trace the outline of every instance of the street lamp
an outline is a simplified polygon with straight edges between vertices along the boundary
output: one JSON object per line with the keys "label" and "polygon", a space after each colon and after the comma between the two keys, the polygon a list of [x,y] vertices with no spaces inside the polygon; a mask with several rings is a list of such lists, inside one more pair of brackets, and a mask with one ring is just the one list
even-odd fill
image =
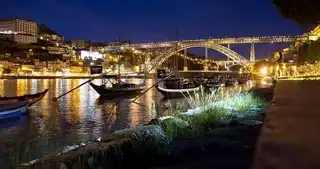
{"label": "street lamp", "polygon": [[260,69],[260,74],[264,76],[266,76],[268,73],[268,68],[265,66]]}

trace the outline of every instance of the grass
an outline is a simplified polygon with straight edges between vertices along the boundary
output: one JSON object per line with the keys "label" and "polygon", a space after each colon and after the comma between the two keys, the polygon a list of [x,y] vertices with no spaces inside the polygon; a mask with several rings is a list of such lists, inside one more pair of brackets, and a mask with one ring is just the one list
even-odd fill
{"label": "grass", "polygon": [[188,104],[189,102],[190,107],[194,109],[198,107],[205,107],[210,104],[218,100],[219,99],[218,94],[219,90],[220,92],[220,88],[217,90],[211,90],[208,92],[204,92],[206,91],[202,88],[201,87],[200,92],[196,93],[195,92],[192,96],[189,92],[188,95],[184,97],[187,98]]}
{"label": "grass", "polygon": [[264,103],[262,99],[254,95],[253,93],[244,92],[242,93],[238,93],[229,98],[227,98],[216,103],[216,106],[225,108],[235,115],[239,115],[245,113],[249,113],[247,112],[251,109],[264,108]]}
{"label": "grass", "polygon": [[[178,114],[173,117],[169,119],[163,120],[162,127],[167,135],[175,138],[180,137],[193,136],[198,135],[204,132],[212,130],[217,128],[226,126],[227,122],[231,120],[236,120],[236,119],[254,115],[257,110],[266,108],[263,100],[252,93],[244,92],[235,94],[231,96],[225,97],[219,97],[219,90],[212,91],[208,92],[201,91],[194,95],[189,95],[186,97],[194,113],[188,113]],[[186,122],[190,125],[187,126],[185,125],[182,127],[178,124]],[[175,118],[180,120],[172,120]]]}

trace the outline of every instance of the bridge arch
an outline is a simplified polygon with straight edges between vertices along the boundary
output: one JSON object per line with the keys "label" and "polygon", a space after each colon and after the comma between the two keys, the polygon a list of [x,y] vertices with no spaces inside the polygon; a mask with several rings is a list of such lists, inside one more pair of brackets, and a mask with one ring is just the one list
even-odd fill
{"label": "bridge arch", "polygon": [[182,50],[190,48],[196,48],[200,47],[212,49],[217,51],[225,55],[235,62],[242,66],[246,66],[249,62],[246,58],[242,57],[241,55],[234,51],[224,46],[217,44],[203,43],[200,43],[196,44],[178,44],[178,46],[176,47],[172,47],[162,53],[153,60],[151,61],[150,66],[148,69],[149,71],[147,72],[151,72],[154,71],[157,67],[163,63],[169,58],[176,53]]}

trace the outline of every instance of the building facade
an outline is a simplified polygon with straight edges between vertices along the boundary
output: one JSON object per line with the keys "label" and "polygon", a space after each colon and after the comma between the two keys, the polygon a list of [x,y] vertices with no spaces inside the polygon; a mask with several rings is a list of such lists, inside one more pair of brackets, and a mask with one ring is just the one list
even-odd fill
{"label": "building facade", "polygon": [[7,39],[18,43],[25,44],[36,43],[37,41],[37,25],[35,22],[27,20],[17,19],[10,19],[8,20],[0,20],[0,38],[3,39]]}
{"label": "building facade", "polygon": [[20,34],[0,34],[0,39],[13,41],[20,44],[27,44],[36,43],[37,41],[37,37],[32,35]]}
{"label": "building facade", "polygon": [[90,46],[90,42],[85,40],[71,40],[71,42],[72,46],[73,46],[78,49],[82,49],[86,48]]}
{"label": "building facade", "polygon": [[64,37],[62,36],[57,35],[53,34],[41,34],[40,36],[39,34],[39,39],[41,40],[45,40],[53,42],[62,42],[64,41]]}
{"label": "building facade", "polygon": [[27,20],[17,19],[11,19],[7,20],[0,20],[0,32],[10,32],[10,31],[17,34],[22,34],[37,35],[37,25],[35,22]]}

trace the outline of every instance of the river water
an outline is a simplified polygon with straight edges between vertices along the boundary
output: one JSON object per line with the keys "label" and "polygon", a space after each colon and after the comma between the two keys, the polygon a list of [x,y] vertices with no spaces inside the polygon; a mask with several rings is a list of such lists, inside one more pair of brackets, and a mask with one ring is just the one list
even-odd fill
{"label": "river water", "polygon": [[[134,102],[132,102],[132,98],[120,98],[113,100],[108,100],[100,98],[98,94],[87,84],[78,89],[55,102],[51,99],[60,95],[86,81],[88,79],[22,79],[8,80],[0,79],[0,95],[5,96],[11,96],[22,95],[26,93],[34,93],[42,91],[48,88],[50,90],[41,102],[28,109],[29,115],[7,120],[0,120],[0,169],[8,168],[13,165],[32,160],[48,153],[54,152],[68,145],[77,144],[91,140],[97,139],[103,135],[108,134],[116,130],[135,127],[147,123],[153,118],[152,108],[154,105],[158,116],[172,115],[173,109],[179,109],[183,112],[188,106],[186,99],[167,100],[163,100],[161,94],[157,92],[155,88],[150,90]],[[225,95],[231,91],[244,90],[250,86],[246,85],[244,86],[238,86],[224,90]],[[152,86],[156,81],[152,79],[146,79],[146,86]],[[142,79],[132,79],[131,81],[138,84]],[[96,79],[93,83],[100,84],[102,80]]]}

